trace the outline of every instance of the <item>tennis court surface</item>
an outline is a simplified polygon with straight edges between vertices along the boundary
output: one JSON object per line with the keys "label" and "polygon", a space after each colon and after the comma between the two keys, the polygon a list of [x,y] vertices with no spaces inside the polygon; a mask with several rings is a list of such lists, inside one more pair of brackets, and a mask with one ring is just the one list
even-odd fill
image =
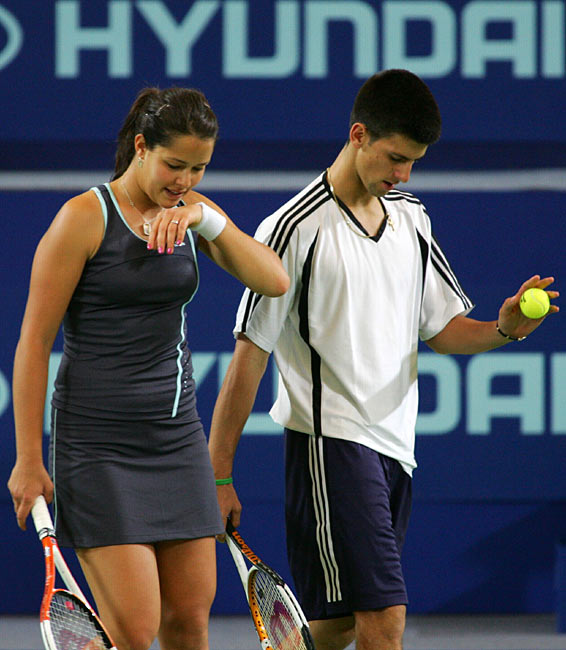
{"label": "tennis court surface", "polygon": [[[557,634],[555,617],[551,615],[483,616],[430,616],[409,616],[405,637],[405,650],[564,650],[566,646],[566,635]],[[210,636],[210,650],[260,650],[250,618],[241,616],[216,616],[211,619]],[[43,650],[37,617],[23,616],[0,616],[0,650]],[[150,650],[160,650],[157,641]]]}

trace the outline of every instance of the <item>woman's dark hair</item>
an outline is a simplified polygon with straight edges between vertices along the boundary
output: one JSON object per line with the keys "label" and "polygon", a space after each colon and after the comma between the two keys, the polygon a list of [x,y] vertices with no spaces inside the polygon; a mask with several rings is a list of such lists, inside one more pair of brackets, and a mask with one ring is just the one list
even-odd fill
{"label": "woman's dark hair", "polygon": [[192,135],[204,139],[216,139],[218,134],[218,121],[204,94],[195,89],[173,87],[163,90],[153,87],[143,88],[138,95],[125,119],[119,134],[115,160],[115,168],[112,180],[121,176],[126,170],[135,154],[134,138],[139,133],[143,134],[147,146],[150,150],[157,146],[167,146],[174,137],[181,135]]}
{"label": "woman's dark hair", "polygon": [[357,122],[364,124],[368,130],[372,139],[377,139],[396,134],[401,134],[421,144],[430,145],[439,139],[441,131],[441,119],[438,106],[428,86],[416,75],[406,70],[392,69],[375,74],[364,83],[357,94],[350,117],[350,126]]}

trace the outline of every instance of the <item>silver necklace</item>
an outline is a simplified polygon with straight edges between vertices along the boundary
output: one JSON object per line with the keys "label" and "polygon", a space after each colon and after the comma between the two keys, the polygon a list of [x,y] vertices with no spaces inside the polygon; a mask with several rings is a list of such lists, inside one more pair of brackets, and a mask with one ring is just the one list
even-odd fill
{"label": "silver necklace", "polygon": [[143,231],[144,235],[149,236],[152,230],[151,223],[156,219],[158,215],[147,221],[144,216],[141,212],[135,205],[131,198],[127,189],[122,179],[120,183],[126,196],[129,203],[138,213],[141,217],[143,221]]}
{"label": "silver necklace", "polygon": [[[341,206],[335,193],[333,185],[330,178],[330,170],[331,169],[327,168],[327,178],[331,193],[332,197],[345,221],[348,226],[354,233],[363,238],[371,238],[374,236],[372,235],[362,233],[358,227],[354,224],[346,213]],[[384,217],[388,225],[390,226],[393,231],[395,230],[393,222],[388,212],[384,211]]]}

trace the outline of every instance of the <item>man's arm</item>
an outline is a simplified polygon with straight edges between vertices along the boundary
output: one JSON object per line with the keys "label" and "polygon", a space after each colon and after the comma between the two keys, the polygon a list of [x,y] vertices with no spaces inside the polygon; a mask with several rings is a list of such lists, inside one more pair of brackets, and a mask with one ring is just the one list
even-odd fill
{"label": "man's arm", "polygon": [[[522,285],[517,293],[505,300],[499,311],[498,321],[479,321],[460,315],[452,319],[443,330],[426,342],[434,351],[443,354],[473,354],[498,348],[512,340],[504,335],[518,339],[529,335],[541,324],[544,318],[532,319],[525,317],[520,310],[519,303],[521,296],[528,288],[535,287],[545,289],[555,280],[551,276],[543,279],[538,276],[533,276]],[[549,299],[555,299],[560,295],[557,291],[548,291]],[[559,311],[558,305],[551,305],[548,314],[553,314]],[[500,331],[496,330],[498,323]]]}
{"label": "man's arm", "polygon": [[[233,461],[242,431],[253,407],[259,385],[267,365],[269,354],[250,341],[245,335],[240,334],[236,343],[234,353],[216,402],[212,418],[209,440],[209,447],[215,478],[220,479],[232,476]],[[241,505],[232,484],[218,486],[217,491],[221,511],[224,521],[229,515],[234,526],[238,526],[240,521]]]}
{"label": "man's arm", "polygon": [[490,350],[500,347],[511,341],[500,334],[496,328],[496,321],[479,321],[460,315],[452,319],[441,332],[434,337],[426,341],[427,345],[434,351],[441,354],[473,354]]}

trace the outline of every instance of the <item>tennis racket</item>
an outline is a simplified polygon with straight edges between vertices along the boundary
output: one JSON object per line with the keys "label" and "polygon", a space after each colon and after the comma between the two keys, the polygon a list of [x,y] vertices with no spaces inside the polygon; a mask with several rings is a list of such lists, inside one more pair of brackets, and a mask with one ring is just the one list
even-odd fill
{"label": "tennis racket", "polygon": [[[117,650],[101,622],[85,598],[69,569],[58,546],[51,517],[44,497],[40,495],[36,500],[31,512],[35,527],[43,546],[46,566],[45,588],[40,610],[40,627],[45,650]],[[67,590],[55,588],[55,568],[65,583]]]}
{"label": "tennis racket", "polygon": [[[278,573],[259,559],[259,558],[244,541],[229,520],[226,529],[227,534],[226,539],[245,591],[253,621],[263,650],[315,650],[315,648],[306,619],[291,590]],[[252,564],[249,570],[244,558]]]}

